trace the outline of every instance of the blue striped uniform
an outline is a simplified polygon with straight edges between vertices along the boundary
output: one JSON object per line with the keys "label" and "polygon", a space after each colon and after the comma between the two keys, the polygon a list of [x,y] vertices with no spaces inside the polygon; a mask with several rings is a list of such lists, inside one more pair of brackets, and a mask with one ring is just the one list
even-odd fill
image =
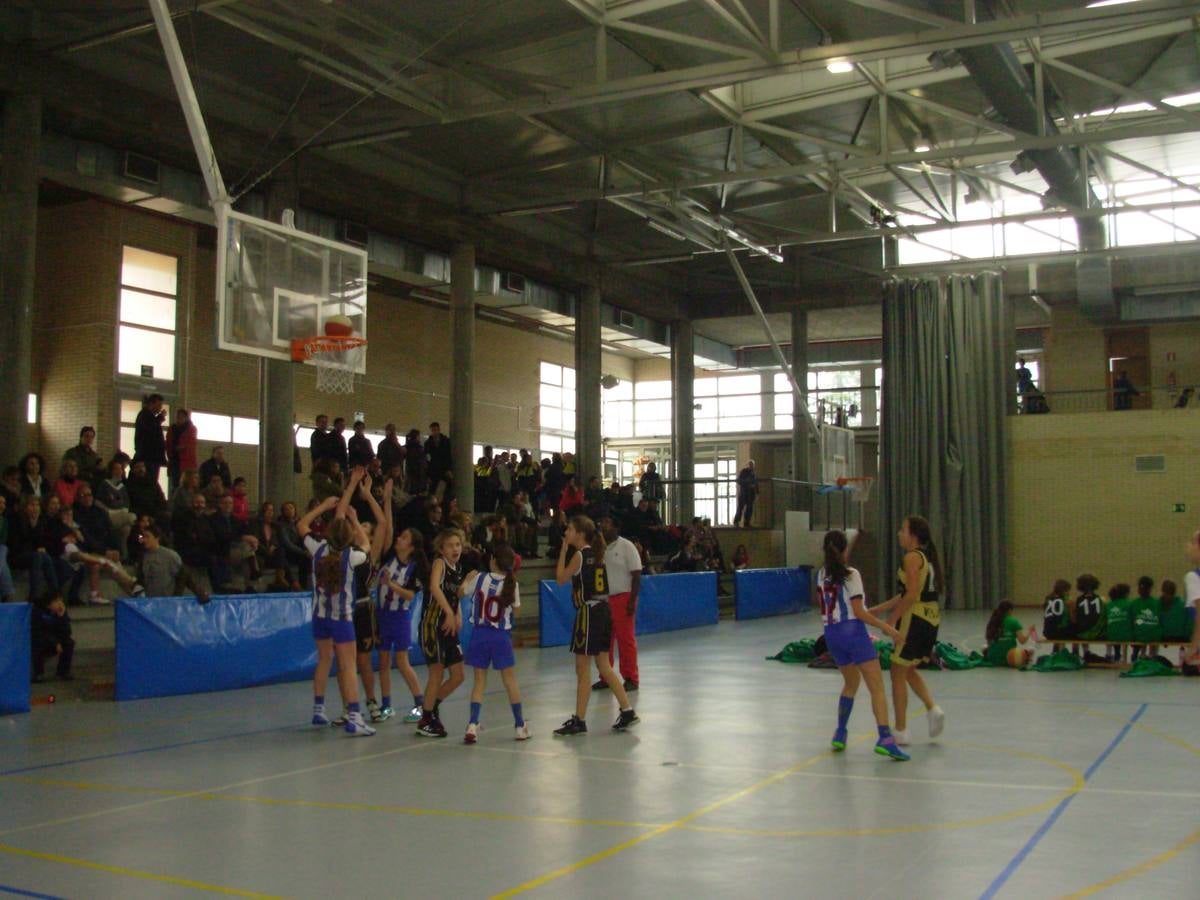
{"label": "blue striped uniform", "polygon": [[335,593],[326,593],[317,582],[317,573],[320,562],[331,552],[327,542],[308,535],[304,538],[305,547],[312,557],[313,589],[313,619],[329,619],[352,622],[355,588],[354,568],[367,560],[367,554],[358,548],[348,547],[342,551],[341,567],[342,575],[342,587]]}
{"label": "blue striped uniform", "polygon": [[831,579],[823,567],[818,573],[817,586],[826,642],[830,653],[838,666],[856,665],[876,659],[878,655],[867,631],[865,623],[855,616],[851,602],[856,598],[865,599],[861,576],[855,568],[849,568],[846,577],[840,584]]}
{"label": "blue striped uniform", "polygon": [[513,610],[520,605],[519,590],[514,592],[514,605],[504,609],[500,597],[505,577],[491,572],[479,575],[473,590],[470,620],[474,626],[465,657],[466,665],[482,670],[490,667],[501,670],[513,667],[515,663],[511,635]]}
{"label": "blue striped uniform", "polygon": [[415,580],[416,564],[414,560],[406,564],[400,561],[398,557],[393,556],[379,571],[379,607],[381,611],[394,612],[410,609],[412,599],[406,600],[389,585],[396,583],[415,593],[419,587]]}

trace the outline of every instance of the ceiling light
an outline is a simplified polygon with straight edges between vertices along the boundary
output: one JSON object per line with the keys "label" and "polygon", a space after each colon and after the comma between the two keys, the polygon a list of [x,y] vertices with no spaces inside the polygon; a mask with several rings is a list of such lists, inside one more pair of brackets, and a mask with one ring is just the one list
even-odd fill
{"label": "ceiling light", "polygon": [[1092,0],[1094,1],[1087,4],[1087,8],[1095,8],[1122,4],[1132,2],[1137,2],[1137,0]]}
{"label": "ceiling light", "polygon": [[853,72],[856,69],[854,63],[845,59],[831,60],[827,65],[827,71],[833,74],[845,74]]}

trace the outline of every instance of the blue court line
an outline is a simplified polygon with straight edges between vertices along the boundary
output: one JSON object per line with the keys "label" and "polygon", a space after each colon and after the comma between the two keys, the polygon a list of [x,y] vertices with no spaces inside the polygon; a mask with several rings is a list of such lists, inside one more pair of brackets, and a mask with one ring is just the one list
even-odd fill
{"label": "blue court line", "polygon": [[[1007,865],[981,896],[980,900],[992,900],[1000,889],[1015,872],[1051,828],[1077,795],[1073,793],[1061,801],[1046,820]],[[1083,777],[1085,784],[1126,736],[1147,708],[1149,704],[1143,703],[1125,724],[1106,748],[1085,772]]]}
{"label": "blue court line", "polygon": [[58,896],[30,891],[6,885],[0,884],[0,893],[10,894],[20,896],[35,898],[41,898],[41,900],[66,900]]}

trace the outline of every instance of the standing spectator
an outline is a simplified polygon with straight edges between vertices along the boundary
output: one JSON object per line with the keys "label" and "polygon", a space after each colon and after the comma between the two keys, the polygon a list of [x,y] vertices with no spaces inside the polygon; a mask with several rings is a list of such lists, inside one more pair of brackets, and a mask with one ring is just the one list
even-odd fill
{"label": "standing spectator", "polygon": [[430,493],[440,500],[449,489],[453,478],[453,466],[450,439],[441,433],[439,422],[432,422],[429,427],[431,432],[424,446]]}
{"label": "standing spectator", "polygon": [[553,453],[548,467],[545,471],[543,481],[544,486],[545,502],[547,509],[558,510],[566,480],[564,472],[563,459],[561,453]]}
{"label": "standing spectator", "polygon": [[142,410],[138,413],[135,424],[134,444],[135,448],[134,459],[145,463],[147,473],[152,480],[157,481],[160,470],[166,461],[166,441],[163,429],[163,421],[167,418],[162,395],[155,393],[144,398]]}
{"label": "standing spectator", "polygon": [[128,493],[130,508],[135,516],[145,515],[156,521],[166,510],[167,504],[157,478],[150,475],[149,468],[145,460],[138,459],[133,462],[131,471],[125,483]]}
{"label": "standing spectator", "polygon": [[315,469],[318,462],[324,459],[330,459],[336,455],[331,446],[328,415],[321,413],[315,419],[315,429],[310,438],[310,452],[311,468]]}
{"label": "standing spectator", "polygon": [[367,467],[375,459],[376,455],[370,440],[365,434],[365,422],[361,420],[355,420],[353,427],[353,433],[348,443],[348,461],[351,469],[358,466]]}
{"label": "standing spectator", "polygon": [[190,412],[185,409],[178,409],[175,415],[175,421],[168,430],[166,441],[169,487],[172,493],[178,485],[183,471],[196,469],[198,465],[197,444],[197,430],[190,418]]}
{"label": "standing spectator", "polygon": [[733,524],[735,528],[740,524],[747,528],[751,527],[754,503],[758,490],[758,481],[755,472],[755,461],[751,458],[746,465],[739,473],[737,480],[737,504]]}
{"label": "standing spectator", "polygon": [[1024,395],[1036,389],[1031,371],[1027,366],[1024,358],[1018,358],[1018,366],[1016,371],[1017,387],[1017,391],[1019,395]]}
{"label": "standing spectator", "polygon": [[414,495],[424,494],[428,489],[428,462],[424,447],[421,442],[419,429],[412,429],[406,434],[405,447],[405,482],[407,493]]}
{"label": "standing spectator", "polygon": [[394,424],[388,423],[385,427],[385,436],[380,442],[377,454],[381,470],[385,477],[393,477],[393,469],[398,466],[403,466],[406,456],[406,449],[400,442]]}
{"label": "standing spectator", "polygon": [[[610,593],[608,600],[613,619],[612,637],[609,652],[610,667],[614,659],[613,647],[619,651],[619,669],[626,691],[639,690],[639,677],[635,624],[642,566],[640,555],[634,545],[620,534],[616,524],[610,516],[604,516],[598,524],[604,536],[607,546],[604,557],[604,565],[607,572]],[[608,686],[599,680],[592,688],[599,690]]]}
{"label": "standing spectator", "polygon": [[44,458],[36,452],[29,452],[21,459],[19,466],[21,471],[20,486],[20,493],[37,497],[44,502],[52,492],[52,485],[43,475],[45,468]]}
{"label": "standing spectator", "polygon": [[539,486],[541,469],[532,458],[529,450],[523,449],[520,452],[520,458],[516,466],[515,475],[516,483],[520,490],[524,491],[531,500],[535,497]]}
{"label": "standing spectator", "polygon": [[1129,379],[1127,371],[1123,369],[1113,382],[1113,410],[1128,410],[1132,409],[1133,398],[1141,394]]}
{"label": "standing spectator", "polygon": [[63,462],[70,460],[74,461],[77,467],[78,477],[88,483],[93,484],[105,474],[102,459],[94,447],[96,432],[92,426],[88,425],[81,428],[79,436],[79,443],[65,452]]}
{"label": "standing spectator", "polygon": [[494,493],[493,486],[494,472],[491,462],[485,454],[479,458],[474,469],[474,509],[480,513],[491,513],[494,509]]}
{"label": "standing spectator", "polygon": [[32,614],[31,634],[32,646],[32,679],[35,683],[43,680],[46,660],[57,656],[56,677],[64,681],[72,680],[71,668],[75,643],[72,637],[70,620],[63,598],[56,596],[43,603],[35,604]]}
{"label": "standing spectator", "polygon": [[123,559],[129,559],[128,540],[131,530],[137,519],[131,508],[129,495],[125,482],[125,464],[120,458],[114,457],[108,466],[108,477],[97,482],[94,488],[94,498],[98,505],[107,513],[112,524],[117,533],[118,547]]}
{"label": "standing spectator", "polygon": [[78,477],[77,464],[72,460],[63,460],[60,469],[60,474],[54,485],[54,492],[58,497],[63,507],[70,507],[74,505],[76,496],[80,488],[85,482]]}
{"label": "standing spectator", "polygon": [[496,486],[496,505],[504,504],[508,501],[512,493],[514,480],[514,472],[509,452],[505,451],[500,454],[496,460],[494,467]]}
{"label": "standing spectator", "polygon": [[655,462],[648,462],[639,483],[639,489],[642,495],[642,499],[652,501],[661,501],[666,496]]}
{"label": "standing spectator", "polygon": [[10,520],[7,514],[7,495],[0,492],[0,603],[14,602],[15,598],[15,587],[8,561],[8,537]]}
{"label": "standing spectator", "polygon": [[199,468],[200,483],[206,488],[210,485],[214,475],[219,476],[223,487],[227,490],[232,487],[233,481],[230,468],[225,459],[224,446],[219,445],[212,448],[210,459],[205,461]]}
{"label": "standing spectator", "polygon": [[350,472],[347,440],[344,435],[346,424],[344,417],[338,417],[334,419],[333,430],[328,439],[329,443],[329,457],[338,464],[342,472]]}

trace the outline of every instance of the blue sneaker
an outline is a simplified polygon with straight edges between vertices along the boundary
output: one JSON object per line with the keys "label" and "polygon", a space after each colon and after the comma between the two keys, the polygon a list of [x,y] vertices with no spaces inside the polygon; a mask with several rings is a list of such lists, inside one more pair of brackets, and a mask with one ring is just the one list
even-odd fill
{"label": "blue sneaker", "polygon": [[895,761],[908,761],[912,758],[899,747],[894,736],[890,735],[888,737],[882,738],[875,745],[875,753],[881,755],[886,756]]}
{"label": "blue sneaker", "polygon": [[843,728],[837,728],[831,741],[832,749],[836,752],[840,752],[845,750],[847,739],[847,730]]}

